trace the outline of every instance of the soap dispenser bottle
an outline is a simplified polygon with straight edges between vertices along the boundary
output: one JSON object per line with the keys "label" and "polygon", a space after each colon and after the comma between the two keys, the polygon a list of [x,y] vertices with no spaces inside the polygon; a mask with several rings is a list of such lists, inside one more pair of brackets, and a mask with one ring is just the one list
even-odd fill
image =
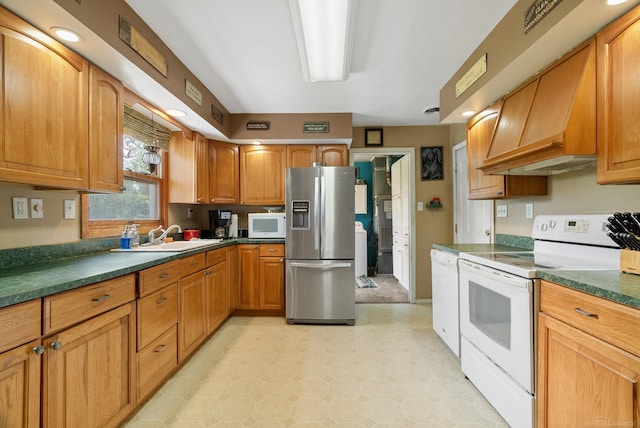
{"label": "soap dispenser bottle", "polygon": [[131,227],[129,234],[131,239],[130,244],[130,248],[135,248],[139,246],[139,233],[137,227],[140,225],[136,224],[132,224]]}
{"label": "soap dispenser bottle", "polygon": [[131,247],[131,241],[129,225],[125,225],[125,228],[121,236],[120,241],[120,248],[123,249],[130,249]]}

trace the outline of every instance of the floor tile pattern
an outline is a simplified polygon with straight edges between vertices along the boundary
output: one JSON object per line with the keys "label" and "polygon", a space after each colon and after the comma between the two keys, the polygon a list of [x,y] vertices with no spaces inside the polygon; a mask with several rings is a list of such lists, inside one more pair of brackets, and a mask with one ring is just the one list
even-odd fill
{"label": "floor tile pattern", "polygon": [[177,374],[172,378],[125,424],[125,428],[176,427],[330,427],[334,428],[383,427],[508,427],[501,418],[460,371],[459,362],[447,349],[432,329],[430,304],[401,304],[369,305],[356,305],[356,326],[287,325],[283,318],[261,317],[233,317],[199,350]]}

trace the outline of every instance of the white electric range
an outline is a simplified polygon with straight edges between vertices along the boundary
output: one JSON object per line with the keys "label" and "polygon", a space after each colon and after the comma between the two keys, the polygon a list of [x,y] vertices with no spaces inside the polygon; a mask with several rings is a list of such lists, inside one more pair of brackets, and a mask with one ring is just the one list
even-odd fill
{"label": "white electric range", "polygon": [[541,270],[600,270],[619,269],[619,248],[607,235],[606,223],[609,215],[545,215],[535,217],[532,235],[534,242],[534,251],[502,253],[460,253],[459,263],[461,355],[461,369],[509,424],[514,427],[534,427],[536,414],[535,395],[536,365],[535,361],[537,314],[539,307],[539,280],[537,272]]}

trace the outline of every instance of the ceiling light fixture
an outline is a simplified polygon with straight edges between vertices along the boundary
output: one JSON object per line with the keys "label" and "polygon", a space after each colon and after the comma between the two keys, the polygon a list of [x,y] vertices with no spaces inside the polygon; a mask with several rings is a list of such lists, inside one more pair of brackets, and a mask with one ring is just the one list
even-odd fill
{"label": "ceiling light fixture", "polygon": [[304,78],[310,82],[328,82],[343,81],[347,79],[350,73],[353,42],[358,4],[358,0],[289,0],[290,7]]}
{"label": "ceiling light fixture", "polygon": [[607,5],[611,6],[621,4],[626,2],[628,0],[607,0]]}
{"label": "ceiling light fixture", "polygon": [[182,117],[186,116],[186,113],[184,111],[176,109],[168,109],[164,112],[173,117]]}
{"label": "ceiling light fixture", "polygon": [[469,117],[474,115],[475,113],[475,111],[471,110],[466,110],[461,113],[463,117]]}
{"label": "ceiling light fixture", "polygon": [[64,40],[70,42],[77,42],[81,40],[81,37],[76,33],[68,29],[60,27],[52,27],[51,30],[55,35]]}

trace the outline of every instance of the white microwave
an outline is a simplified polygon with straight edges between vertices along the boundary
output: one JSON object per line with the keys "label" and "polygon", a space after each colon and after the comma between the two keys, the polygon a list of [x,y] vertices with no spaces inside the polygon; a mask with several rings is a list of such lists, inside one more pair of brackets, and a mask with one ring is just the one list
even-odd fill
{"label": "white microwave", "polygon": [[248,238],[280,238],[284,239],[286,234],[285,224],[285,213],[248,213]]}

